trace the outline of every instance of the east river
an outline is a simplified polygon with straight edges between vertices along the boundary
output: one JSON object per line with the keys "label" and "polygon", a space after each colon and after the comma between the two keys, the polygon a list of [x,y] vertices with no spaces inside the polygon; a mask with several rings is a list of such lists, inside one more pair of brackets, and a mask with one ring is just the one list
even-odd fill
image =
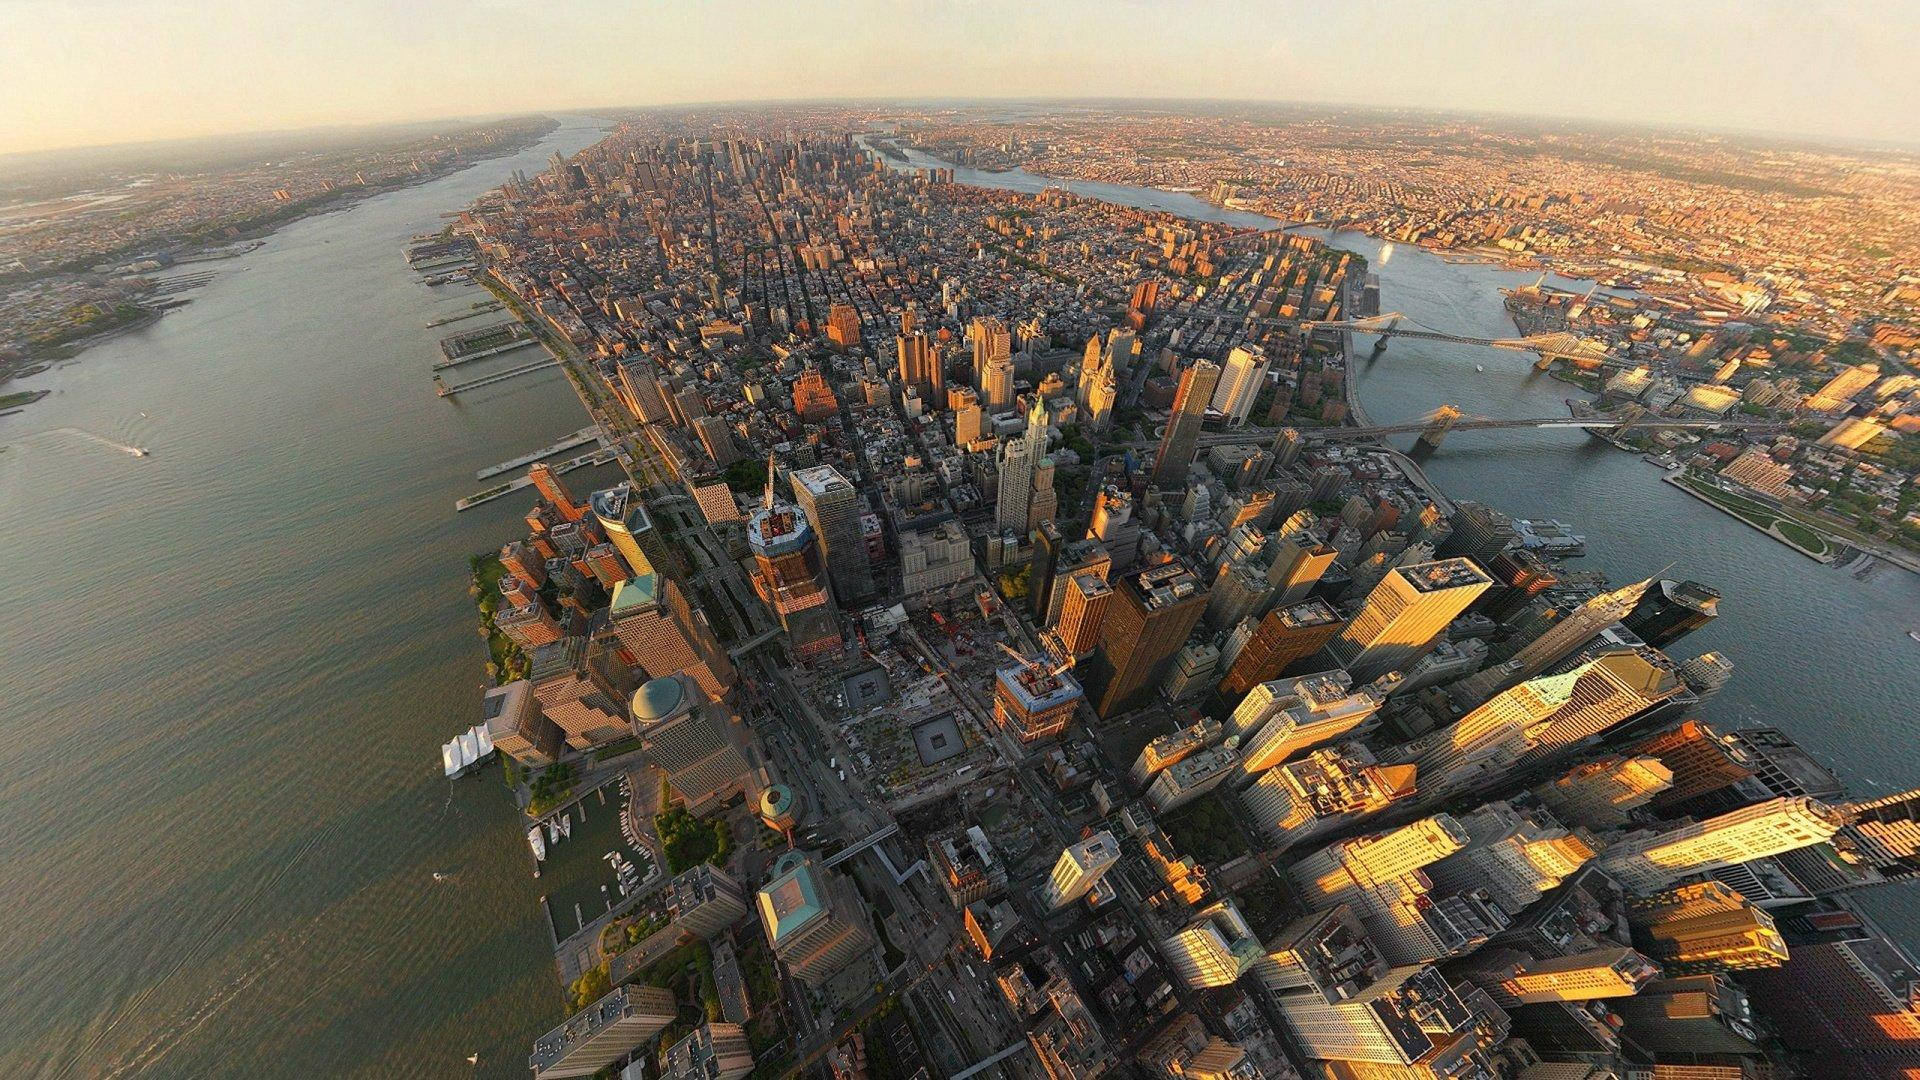
{"label": "east river", "polygon": [[[1778,725],[1834,770],[1857,798],[1878,796],[1920,786],[1920,646],[1905,633],[1920,628],[1920,577],[1889,565],[1865,581],[1811,559],[1661,482],[1659,468],[1574,430],[1455,432],[1423,468],[1451,496],[1487,502],[1517,517],[1561,519],[1588,538],[1588,555],[1573,565],[1602,569],[1617,583],[1652,575],[1694,578],[1722,590],[1721,617],[1677,646],[1680,659],[1710,649],[1725,652],[1737,665],[1732,681],[1701,715],[1722,728]],[[1356,336],[1356,394],[1375,423],[1390,424],[1417,419],[1445,402],[1489,418],[1563,416],[1575,388],[1532,370],[1533,355],[1443,342],[1393,338],[1379,360],[1367,361],[1374,337]],[[1491,340],[1518,336],[1499,290],[1532,282],[1538,274],[1447,262],[1415,246],[1389,245],[1359,233],[1303,230],[1365,257],[1381,280],[1381,310],[1402,312],[1428,328]],[[1190,194],[1075,179],[1067,184],[1074,194],[1241,226],[1274,226],[1269,217],[1218,208]],[[1869,894],[1868,904],[1891,933],[1920,946],[1920,890],[1896,887]],[[1062,182],[1016,170],[1004,174],[957,167],[956,181],[1030,193]],[[921,167],[947,164],[909,149],[908,162]],[[1549,283],[1584,291],[1591,283],[1549,278]]]}
{"label": "east river", "polygon": [[[285,227],[254,253],[224,263],[190,306],[17,387],[55,392],[0,425],[0,541],[10,563],[0,593],[0,968],[0,1072],[8,1076],[523,1076],[529,1042],[562,1014],[529,858],[495,770],[451,785],[440,777],[438,745],[474,720],[486,672],[467,587],[467,557],[515,533],[526,499],[507,498],[455,517],[452,502],[484,486],[474,470],[549,443],[585,421],[563,377],[548,371],[442,401],[428,381],[438,337],[489,318],[425,329],[485,293],[421,285],[400,258],[407,241],[510,175],[591,144],[605,128],[572,122],[530,150]],[[1913,748],[1920,650],[1904,633],[1920,621],[1920,579],[1892,568],[1865,582],[1818,564],[1659,483],[1654,467],[1576,433],[1456,433],[1427,469],[1450,493],[1573,524],[1616,581],[1668,569],[1721,587],[1724,616],[1686,645],[1727,651],[1739,669],[1709,719],[1786,727],[1864,795],[1920,784]],[[1402,339],[1356,376],[1366,408],[1382,423],[1415,417],[1446,401],[1488,416],[1558,415],[1566,387],[1532,374],[1527,355]],[[1344,233],[1333,241],[1365,254],[1382,276],[1384,305],[1442,329],[1494,337],[1511,334],[1497,289],[1528,276],[1443,261]],[[1242,224],[1265,223],[1177,193],[1076,182],[1083,194]],[[960,170],[960,180],[1036,190],[1042,178]],[[518,352],[452,372],[463,379],[520,362]],[[1891,896],[1875,904],[1912,929],[1914,907]],[[83,434],[151,449],[137,460]]]}
{"label": "east river", "polygon": [[[497,314],[426,329],[488,295],[475,287],[425,287],[403,262],[408,241],[510,176],[591,144],[606,128],[570,121],[534,148],[288,226],[244,258],[194,266],[220,272],[186,307],[16,387],[55,391],[0,426],[0,546],[10,562],[0,589],[0,883],[0,1076],[524,1077],[530,1042],[563,1015],[531,860],[497,769],[450,784],[441,775],[439,744],[477,720],[486,662],[468,592],[467,557],[514,535],[528,500],[512,496],[456,516],[454,500],[488,486],[474,471],[549,443],[587,421],[561,374],[545,371],[447,400],[435,397],[430,379],[439,336],[504,319]],[[448,372],[450,382],[526,362],[530,349]],[[151,449],[138,460],[78,432]]]}

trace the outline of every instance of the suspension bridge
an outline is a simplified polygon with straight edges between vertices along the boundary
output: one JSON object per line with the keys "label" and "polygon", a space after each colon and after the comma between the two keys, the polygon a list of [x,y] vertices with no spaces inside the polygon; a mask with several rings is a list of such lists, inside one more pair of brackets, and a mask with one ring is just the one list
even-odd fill
{"label": "suspension bridge", "polygon": [[1401,312],[1389,312],[1361,319],[1296,321],[1261,319],[1248,320],[1262,329],[1295,328],[1306,334],[1318,330],[1342,330],[1388,338],[1397,337],[1472,345],[1538,354],[1536,365],[1544,370],[1554,361],[1563,359],[1582,367],[1632,367],[1632,361],[1613,355],[1604,344],[1568,331],[1559,331],[1513,338],[1492,339],[1443,332],[1426,327]]}
{"label": "suspension bridge", "polygon": [[[1594,432],[1633,430],[1767,430],[1785,427],[1780,421],[1762,419],[1670,418],[1642,415],[1620,417],[1572,416],[1519,418],[1489,418],[1467,414],[1452,405],[1444,405],[1419,418],[1397,424],[1299,429],[1305,439],[1346,442],[1377,441],[1388,436],[1419,433],[1418,444],[1430,449],[1437,448],[1450,432],[1522,429],[1573,429]],[[1284,429],[1249,427],[1232,431],[1202,435],[1197,441],[1199,448],[1238,444],[1256,444],[1270,439]],[[1141,449],[1158,445],[1158,440],[1145,440],[1109,447]]]}

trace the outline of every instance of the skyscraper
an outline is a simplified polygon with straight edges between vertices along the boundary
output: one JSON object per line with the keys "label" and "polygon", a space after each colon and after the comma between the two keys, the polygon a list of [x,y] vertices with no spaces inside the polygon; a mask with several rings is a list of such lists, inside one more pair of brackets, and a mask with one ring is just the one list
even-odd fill
{"label": "skyscraper", "polygon": [[1232,663],[1219,686],[1219,692],[1230,700],[1251,691],[1258,684],[1279,678],[1289,667],[1314,655],[1344,626],[1344,621],[1321,599],[1308,601],[1268,612]]}
{"label": "skyscraper", "polygon": [[1772,917],[1725,883],[1710,879],[1627,899],[1627,915],[1636,945],[1663,965],[1670,975],[1679,975],[1777,967],[1789,960],[1789,950]]}
{"label": "skyscraper", "polygon": [[985,432],[985,417],[981,405],[980,395],[971,387],[953,387],[948,392],[948,405],[953,415],[955,446],[964,449],[982,440]]}
{"label": "skyscraper", "polygon": [[1053,629],[1064,617],[1068,583],[1080,574],[1091,574],[1104,582],[1108,580],[1112,567],[1112,559],[1100,541],[1093,539],[1081,539],[1064,542],[1049,560],[1046,596],[1036,598],[1036,614],[1042,629]]}
{"label": "skyscraper", "polygon": [[1335,1000],[1311,991],[1277,995],[1275,1006],[1307,1058],[1333,1066],[1323,1073],[1327,1076],[1439,1080],[1500,1075],[1487,1053],[1505,1037],[1511,1021],[1483,992],[1455,987],[1431,964],[1396,967],[1368,985],[1363,993],[1348,1000]]}
{"label": "skyscraper", "polygon": [[938,347],[921,331],[901,334],[897,339],[898,367],[900,380],[903,386],[917,391],[919,398],[931,408],[938,408],[945,399],[945,377]]}
{"label": "skyscraper", "polygon": [[836,302],[830,305],[826,331],[828,338],[841,348],[850,348],[860,344],[861,325],[858,311],[851,304]]}
{"label": "skyscraper", "polygon": [[996,674],[994,701],[994,719],[1006,731],[1023,742],[1032,742],[1058,734],[1071,719],[1084,695],[1078,683],[1064,671],[1052,669],[1037,663],[1003,665]]}
{"label": "skyscraper", "polygon": [[1032,510],[1039,477],[1043,471],[1047,474],[1045,490],[1051,496],[1051,464],[1046,452],[1050,428],[1044,399],[1035,393],[1027,414],[1027,428],[1023,435],[1002,442],[999,461],[998,496],[995,521],[1003,529],[1012,529],[1024,539],[1034,526]]}
{"label": "skyscraper", "polygon": [[579,522],[585,514],[585,509],[574,501],[561,479],[546,462],[537,462],[528,469],[528,476],[533,485],[543,498],[555,508],[566,521]]}
{"label": "skyscraper", "polygon": [[1653,583],[1647,579],[1620,589],[1596,595],[1556,622],[1518,649],[1508,661],[1459,681],[1451,694],[1457,706],[1466,707],[1480,703],[1500,689],[1531,678],[1571,655],[1632,610]]}
{"label": "skyscraper", "polygon": [[754,1062],[748,1035],[740,1025],[722,1022],[708,1022],[695,1029],[665,1051],[661,1080],[739,1080],[752,1072]]}
{"label": "skyscraper", "polygon": [[845,877],[821,867],[803,851],[787,851],[769,869],[769,879],[756,893],[756,905],[764,931],[774,952],[795,978],[815,989],[869,954],[875,945],[863,901]]}
{"label": "skyscraper", "polygon": [[1086,895],[1119,859],[1118,843],[1110,832],[1101,831],[1064,849],[1056,863],[1042,892],[1042,900],[1049,909],[1058,909],[1074,902]]}
{"label": "skyscraper", "polygon": [[676,1019],[679,1007],[672,991],[662,987],[621,985],[536,1041],[529,1062],[536,1080],[590,1076],[640,1047]]}
{"label": "skyscraper", "polygon": [[1626,822],[1628,812],[1647,803],[1673,784],[1673,772],[1651,755],[1633,756],[1613,754],[1580,763],[1554,780],[1534,788],[1533,793],[1559,819],[1570,824],[1598,829],[1617,828]]}
{"label": "skyscraper", "polygon": [[1011,404],[1011,363],[1006,367],[1009,378],[1007,402],[994,402],[987,386],[987,373],[995,360],[1011,357],[1011,336],[1004,321],[996,317],[980,317],[973,320],[968,329],[968,338],[972,345],[975,384],[992,405]]}
{"label": "skyscraper", "polygon": [[754,589],[774,612],[787,633],[796,657],[804,662],[840,652],[844,644],[825,581],[823,561],[811,525],[795,506],[771,499],[771,476],[768,501],[748,519],[747,544],[755,559]]}
{"label": "skyscraper", "polygon": [[1274,680],[1257,685],[1230,715],[1230,729],[1241,739],[1242,769],[1249,778],[1318,746],[1345,736],[1359,736],[1377,726],[1376,715],[1399,676],[1392,674],[1355,692],[1347,673],[1338,669],[1297,678]]}
{"label": "skyscraper", "polygon": [[674,567],[644,505],[629,483],[623,482],[612,487],[593,492],[588,500],[594,515],[609,541],[625,560],[635,576],[672,571]]}
{"label": "skyscraper", "polygon": [[692,678],[682,673],[651,679],[634,692],[631,703],[632,723],[651,764],[664,771],[674,791],[697,813],[734,795],[749,795],[754,784],[749,765],[733,738],[732,725],[725,709],[711,701]]}
{"label": "skyscraper", "polygon": [[1100,575],[1090,572],[1081,572],[1074,575],[1065,585],[1061,616],[1054,629],[1067,655],[1080,658],[1090,655],[1098,645],[1107,610],[1113,595],[1112,590]]}
{"label": "skyscraper", "polygon": [[1270,360],[1264,349],[1257,345],[1241,345],[1231,350],[1210,399],[1211,408],[1222,415],[1230,426],[1243,425],[1265,382]]}
{"label": "skyscraper", "polygon": [[1565,673],[1535,679],[1500,693],[1453,725],[1410,743],[1404,752],[1421,767],[1423,793],[1433,797],[1490,784],[1517,766],[1544,763],[1579,742],[1628,721],[1679,693],[1682,687],[1670,664],[1657,651],[1644,649],[1610,652]]}
{"label": "skyscraper", "polygon": [[1844,823],[1843,815],[1826,805],[1805,797],[1779,798],[1749,806],[1703,821],[1658,831],[1641,831],[1614,839],[1597,860],[1600,866],[1630,891],[1647,894],[1667,887],[1679,879],[1827,841]]}
{"label": "skyscraper", "polygon": [[1014,371],[1010,355],[1000,354],[989,359],[980,377],[979,391],[987,410],[992,411],[1010,409],[1014,403]]}
{"label": "skyscraper", "polygon": [[704,613],[691,607],[673,579],[648,572],[616,586],[608,610],[608,620],[603,633],[616,640],[624,662],[654,677],[686,672],[711,700],[724,700],[735,682],[736,672],[729,657],[708,624]]}
{"label": "skyscraper", "polygon": [[1630,996],[1662,975],[1660,967],[1630,947],[1614,945],[1565,956],[1537,960],[1505,950],[1491,950],[1484,961],[1478,954],[1470,963],[1475,966],[1469,977],[1489,993],[1497,1004],[1508,1006],[1554,1002],[1571,1002]]}
{"label": "skyscraper", "polygon": [[1276,589],[1275,603],[1280,606],[1292,606],[1304,600],[1334,561],[1338,553],[1335,549],[1318,541],[1303,531],[1296,531],[1276,541],[1275,554],[1268,571],[1268,581]]}
{"label": "skyscraper", "polygon": [[1303,859],[1291,868],[1290,873],[1303,902],[1316,908],[1353,900],[1356,894],[1418,870],[1460,850],[1471,839],[1465,828],[1449,814],[1426,817],[1391,831],[1339,841]]}
{"label": "skyscraper", "polygon": [[1266,957],[1267,953],[1230,897],[1215,903],[1197,913],[1182,929],[1162,940],[1160,950],[1174,971],[1190,989],[1199,990],[1230,985]]}
{"label": "skyscraper", "polygon": [[1402,671],[1437,645],[1449,624],[1492,584],[1491,578],[1469,559],[1453,558],[1393,568],[1372,591],[1352,621],[1327,646],[1358,682],[1369,681],[1388,671]]}
{"label": "skyscraper", "polygon": [[670,914],[673,926],[678,930],[709,940],[723,932],[745,917],[750,909],[748,896],[738,883],[724,871],[704,862],[684,871],[669,882],[662,895],[662,903]]}
{"label": "skyscraper", "polygon": [[1186,484],[1207,407],[1221,374],[1219,366],[1207,360],[1197,360],[1183,372],[1164,434],[1160,442],[1151,476],[1152,482],[1159,488],[1182,489]]}
{"label": "skyscraper", "polygon": [[822,549],[829,579],[835,595],[843,606],[852,607],[872,594],[874,590],[870,559],[866,548],[861,521],[866,506],[856,489],[830,464],[795,471],[791,476],[795,502],[805,514]]}
{"label": "skyscraper", "polygon": [[1113,593],[1101,633],[1101,642],[1090,681],[1097,687],[1095,709],[1103,719],[1114,715],[1160,674],[1161,664],[1183,645],[1205,608],[1207,594],[1196,575],[1181,562],[1174,561],[1122,573],[1112,584]]}
{"label": "skyscraper", "polygon": [[1410,765],[1387,766],[1378,764],[1372,753],[1356,741],[1315,749],[1299,759],[1265,771],[1240,793],[1240,801],[1259,828],[1280,852],[1306,842],[1334,828],[1350,826],[1416,791],[1417,768]]}
{"label": "skyscraper", "polygon": [[1621,620],[1626,627],[1651,646],[1665,650],[1682,637],[1716,618],[1719,591],[1698,582],[1661,579],[1641,596],[1633,609]]}

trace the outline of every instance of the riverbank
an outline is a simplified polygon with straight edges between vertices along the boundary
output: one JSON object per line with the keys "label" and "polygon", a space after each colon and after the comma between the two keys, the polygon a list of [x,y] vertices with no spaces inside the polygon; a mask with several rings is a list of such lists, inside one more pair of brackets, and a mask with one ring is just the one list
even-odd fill
{"label": "riverbank", "polygon": [[[433,183],[494,160],[518,155],[550,138],[562,125],[549,117],[545,123],[482,153],[400,181],[368,185],[328,193],[269,212],[260,219],[241,223],[231,235],[211,236],[164,253],[178,267],[242,257],[257,251],[264,241],[291,225],[318,216],[349,211],[367,200]],[[169,313],[189,305],[190,300],[167,300],[173,290],[150,289],[135,292],[129,304],[140,311],[108,327],[70,340],[29,347],[19,360],[0,363],[0,385],[46,373],[53,365],[80,360],[87,351],[114,339],[152,326]],[[92,275],[65,273],[23,279],[15,284],[22,287],[43,280],[78,280]],[[231,251],[237,243],[246,245],[245,250]],[[115,257],[132,257],[132,251]]]}
{"label": "riverbank", "polygon": [[1832,563],[1836,557],[1835,547],[1819,534],[1769,508],[1759,501],[1706,482],[1681,470],[1663,477],[1664,482],[1748,524],[1808,557],[1822,563]]}

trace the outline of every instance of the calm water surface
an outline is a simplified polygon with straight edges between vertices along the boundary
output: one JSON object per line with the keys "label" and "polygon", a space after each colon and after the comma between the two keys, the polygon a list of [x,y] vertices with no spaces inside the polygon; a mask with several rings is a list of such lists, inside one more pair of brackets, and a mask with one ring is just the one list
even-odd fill
{"label": "calm water surface", "polygon": [[[187,307],[22,385],[55,393],[0,425],[0,544],[12,564],[0,592],[0,941],[0,1074],[8,1076],[475,1076],[466,1055],[481,1054],[480,1076],[523,1076],[530,1041],[562,1015],[529,859],[495,769],[451,785],[440,776],[438,744],[476,720],[485,662],[466,585],[466,557],[510,536],[528,500],[510,497],[455,517],[452,501],[483,487],[474,470],[548,443],[586,421],[559,373],[544,372],[451,400],[434,397],[428,369],[440,334],[487,324],[485,317],[429,331],[426,320],[467,308],[483,291],[421,286],[401,258],[408,240],[510,175],[591,144],[605,128],[572,121],[533,149],[287,227],[245,258],[210,264],[221,276]],[[139,461],[70,430],[151,448]],[[526,361],[522,351],[458,370],[461,377]]]}

